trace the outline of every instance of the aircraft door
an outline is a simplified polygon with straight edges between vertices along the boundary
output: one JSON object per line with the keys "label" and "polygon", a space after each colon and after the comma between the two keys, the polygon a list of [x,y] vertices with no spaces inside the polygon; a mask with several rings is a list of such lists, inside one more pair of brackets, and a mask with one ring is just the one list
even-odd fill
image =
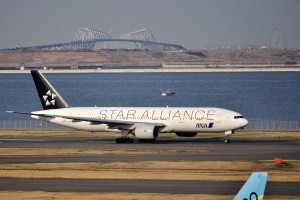
{"label": "aircraft door", "polygon": [[216,117],[217,115],[216,123],[221,123],[222,114],[217,114]]}

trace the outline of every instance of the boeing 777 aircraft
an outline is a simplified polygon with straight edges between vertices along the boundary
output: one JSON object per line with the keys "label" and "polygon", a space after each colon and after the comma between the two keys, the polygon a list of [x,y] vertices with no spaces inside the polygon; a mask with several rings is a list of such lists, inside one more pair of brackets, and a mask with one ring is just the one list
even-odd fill
{"label": "boeing 777 aircraft", "polygon": [[233,200],[253,200],[251,199],[259,200],[263,200],[264,193],[267,181],[268,175],[268,173],[266,172],[254,172],[240,190]]}
{"label": "boeing 777 aircraft", "polygon": [[72,128],[89,131],[104,131],[121,132],[121,137],[116,139],[116,143],[134,143],[133,139],[127,136],[131,134],[141,140],[156,140],[160,133],[168,133],[173,132],[179,136],[196,136],[198,132],[222,132],[226,134],[225,144],[230,142],[230,136],[236,130],[241,129],[247,125],[248,121],[239,113],[226,109],[211,107],[121,107],[70,107],[66,102],[41,73],[37,70],[32,70],[31,73],[37,89],[40,100],[44,110],[31,112],[29,113],[23,112],[7,111],[11,113],[27,114],[34,118],[50,122]]}

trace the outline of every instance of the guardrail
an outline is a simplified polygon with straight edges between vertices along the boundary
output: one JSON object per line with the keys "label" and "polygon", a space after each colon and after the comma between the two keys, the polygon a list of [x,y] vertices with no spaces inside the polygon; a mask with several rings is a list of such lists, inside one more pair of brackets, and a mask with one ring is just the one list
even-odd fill
{"label": "guardrail", "polygon": [[[201,62],[167,62],[163,64],[168,65],[208,65],[206,66],[213,65],[235,65],[239,66],[250,65],[271,65],[278,66],[276,65],[285,66],[287,63],[284,61],[230,61],[224,61],[226,62],[219,61],[203,62],[199,61]],[[297,64],[296,61],[295,64]]]}
{"label": "guardrail", "polygon": [[[195,62],[167,62],[163,63],[159,62],[149,62],[140,64],[134,63],[103,63],[81,62],[76,64],[68,63],[43,63],[45,67],[49,70],[51,69],[55,70],[72,69],[77,69],[81,66],[92,66],[96,68],[100,68],[104,66],[124,66],[125,69],[127,65],[128,66],[161,66],[165,68],[172,67],[180,67],[184,66],[197,67],[209,67],[213,66],[226,67],[254,67],[252,66],[261,67],[288,67],[286,66],[300,67],[300,61],[287,62],[285,61],[222,61],[212,61],[208,62],[204,61],[199,61]],[[0,70],[19,70],[19,67],[12,65],[6,64],[8,65],[0,65]],[[25,68],[30,69],[34,69],[38,67],[34,66],[26,66]]]}
{"label": "guardrail", "polygon": [[[0,129],[17,129],[38,130],[71,130],[71,128],[66,127],[48,122],[43,121],[39,120],[0,120]],[[265,120],[249,120],[249,124],[243,129],[248,130],[260,130],[279,131],[300,131],[300,121],[287,121]]]}
{"label": "guardrail", "polygon": [[203,67],[222,67],[229,68],[236,67],[240,68],[245,67],[299,67],[299,61],[288,62],[284,61],[231,61],[233,62],[227,61],[222,62],[220,61],[215,61],[209,62],[202,61],[198,62],[166,62],[161,65],[165,68],[180,68],[184,66],[187,67],[198,67],[196,68]]}

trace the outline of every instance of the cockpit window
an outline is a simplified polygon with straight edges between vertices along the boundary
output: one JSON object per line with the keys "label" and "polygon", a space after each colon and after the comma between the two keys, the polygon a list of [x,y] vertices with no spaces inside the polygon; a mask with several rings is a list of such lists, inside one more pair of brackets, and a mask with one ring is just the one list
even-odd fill
{"label": "cockpit window", "polygon": [[234,119],[245,118],[242,116],[234,116]]}

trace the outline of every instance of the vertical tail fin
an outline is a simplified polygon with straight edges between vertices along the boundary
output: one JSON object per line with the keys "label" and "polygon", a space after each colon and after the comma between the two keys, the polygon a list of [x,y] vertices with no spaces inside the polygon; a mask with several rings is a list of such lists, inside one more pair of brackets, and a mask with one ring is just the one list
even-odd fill
{"label": "vertical tail fin", "polygon": [[41,73],[37,70],[32,70],[31,73],[32,76],[41,102],[44,110],[53,109],[66,108],[70,107],[65,101],[54,88]]}
{"label": "vertical tail fin", "polygon": [[234,200],[253,200],[251,199],[259,200],[263,200],[264,193],[268,176],[268,173],[266,172],[254,172],[243,186],[235,197]]}

